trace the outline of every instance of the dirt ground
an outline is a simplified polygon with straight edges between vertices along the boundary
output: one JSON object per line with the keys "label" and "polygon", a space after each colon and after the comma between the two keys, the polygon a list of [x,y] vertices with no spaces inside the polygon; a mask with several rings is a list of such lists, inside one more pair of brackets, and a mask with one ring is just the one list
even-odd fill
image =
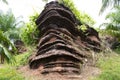
{"label": "dirt ground", "polygon": [[27,66],[20,67],[18,70],[23,74],[26,79],[31,80],[89,80],[89,79],[98,75],[101,73],[101,70],[95,67],[91,66],[85,66],[81,74],[80,75],[76,75],[70,74],[72,75],[64,75],[57,73],[50,73],[46,75],[41,74],[39,70],[38,69],[34,70],[29,69],[29,68],[28,64]]}
{"label": "dirt ground", "polygon": [[4,67],[3,66],[3,64],[0,64],[0,68]]}

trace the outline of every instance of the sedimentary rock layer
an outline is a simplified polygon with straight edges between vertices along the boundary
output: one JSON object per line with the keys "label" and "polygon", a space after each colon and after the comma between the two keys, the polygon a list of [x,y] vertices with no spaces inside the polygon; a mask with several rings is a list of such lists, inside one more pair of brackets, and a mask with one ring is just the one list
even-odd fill
{"label": "sedimentary rock layer", "polygon": [[41,69],[41,73],[49,73],[53,72],[66,73],[75,73],[77,74],[81,72],[81,64],[82,66],[86,58],[87,58],[92,54],[88,51],[91,49],[95,51],[100,51],[100,40],[97,31],[87,26],[88,30],[87,28],[86,32],[82,32],[82,30],[78,30],[76,26],[78,25],[78,21],[70,9],[65,6],[64,5],[57,2],[51,2],[47,4],[42,12],[36,21],[36,23],[38,26],[37,30],[38,28],[40,31],[41,37],[39,38],[39,42],[37,47],[38,49],[38,50],[35,56],[32,58],[31,59],[29,64],[31,69],[36,69],[40,68]]}

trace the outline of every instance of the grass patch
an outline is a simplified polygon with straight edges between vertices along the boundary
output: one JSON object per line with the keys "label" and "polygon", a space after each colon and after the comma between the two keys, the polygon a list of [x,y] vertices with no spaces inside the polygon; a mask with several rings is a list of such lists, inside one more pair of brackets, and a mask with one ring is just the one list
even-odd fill
{"label": "grass patch", "polygon": [[[27,50],[29,51],[22,54],[17,55],[15,56],[16,62],[13,64],[7,64],[7,63],[0,65],[1,66],[0,69],[0,80],[27,80],[27,79],[23,77],[21,73],[18,71],[17,70],[18,67],[28,64],[29,58],[31,54],[32,54],[34,50],[32,48],[31,50]],[[28,80],[29,80],[29,79],[28,78]]]}
{"label": "grass patch", "polygon": [[94,80],[120,80],[120,55],[110,53],[109,55],[108,53],[109,56],[99,58],[99,59],[96,66],[100,68],[102,71],[102,73],[100,75],[93,79]]}
{"label": "grass patch", "polygon": [[19,74],[21,73],[18,72],[13,68],[9,66],[4,66],[4,68],[0,68],[0,80],[25,80],[23,76]]}
{"label": "grass patch", "polygon": [[12,66],[17,66],[15,67],[23,66],[27,64],[28,64],[29,60],[29,57],[34,53],[35,49],[35,47],[29,47],[31,46],[27,47],[27,50],[29,50],[21,54],[15,56],[15,60],[16,60],[15,64],[12,64]]}
{"label": "grass patch", "polygon": [[30,51],[31,52],[26,52],[22,54],[15,56],[16,61],[17,62],[13,65],[17,67],[22,66],[28,64],[29,58],[31,56],[32,52]]}
{"label": "grass patch", "polygon": [[120,54],[120,45],[116,50],[115,48],[115,52],[119,54]]}

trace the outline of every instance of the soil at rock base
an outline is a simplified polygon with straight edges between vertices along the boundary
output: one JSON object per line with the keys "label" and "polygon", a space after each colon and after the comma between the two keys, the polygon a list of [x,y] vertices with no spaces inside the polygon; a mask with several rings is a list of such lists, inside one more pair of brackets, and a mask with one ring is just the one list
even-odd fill
{"label": "soil at rock base", "polygon": [[101,70],[95,67],[89,66],[85,66],[81,74],[79,75],[64,75],[57,73],[52,73],[45,75],[40,74],[40,72],[37,68],[36,70],[29,69],[29,66],[28,65],[26,66],[21,67],[17,70],[20,71],[24,76],[24,77],[28,79],[29,80],[88,80],[92,77],[94,77],[100,74],[101,72]]}

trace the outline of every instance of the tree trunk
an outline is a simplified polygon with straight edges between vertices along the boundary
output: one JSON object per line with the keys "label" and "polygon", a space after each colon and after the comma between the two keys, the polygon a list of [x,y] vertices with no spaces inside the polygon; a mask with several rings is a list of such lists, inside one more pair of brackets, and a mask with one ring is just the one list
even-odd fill
{"label": "tree trunk", "polygon": [[0,55],[1,59],[1,64],[5,63],[4,62],[4,56],[2,55]]}

